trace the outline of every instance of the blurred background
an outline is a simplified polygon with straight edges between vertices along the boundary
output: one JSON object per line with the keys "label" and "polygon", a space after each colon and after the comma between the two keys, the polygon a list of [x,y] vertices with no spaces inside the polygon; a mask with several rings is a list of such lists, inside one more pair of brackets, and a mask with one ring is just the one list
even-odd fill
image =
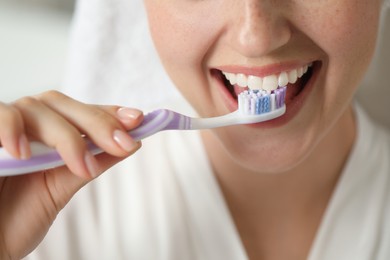
{"label": "blurred background", "polygon": [[57,89],[61,84],[66,61],[69,34],[74,6],[74,0],[0,0],[0,101],[4,102],[8,102],[22,96],[36,94],[49,89]]}

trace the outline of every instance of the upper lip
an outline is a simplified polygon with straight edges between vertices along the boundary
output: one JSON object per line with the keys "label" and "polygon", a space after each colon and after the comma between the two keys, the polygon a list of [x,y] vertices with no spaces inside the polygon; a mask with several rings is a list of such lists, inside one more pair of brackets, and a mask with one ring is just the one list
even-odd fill
{"label": "upper lip", "polygon": [[259,77],[265,77],[270,75],[279,74],[283,72],[287,72],[309,64],[315,61],[292,61],[294,62],[277,63],[261,66],[236,65],[229,65],[219,66],[215,68],[221,71],[230,73],[239,74],[251,75]]}

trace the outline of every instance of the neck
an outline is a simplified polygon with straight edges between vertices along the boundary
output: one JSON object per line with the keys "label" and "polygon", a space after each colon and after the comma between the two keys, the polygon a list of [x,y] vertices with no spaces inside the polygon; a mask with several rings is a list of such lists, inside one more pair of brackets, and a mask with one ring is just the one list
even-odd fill
{"label": "neck", "polygon": [[202,137],[213,168],[231,213],[243,240],[245,235],[246,225],[251,234],[256,232],[256,226],[259,227],[260,233],[267,234],[266,229],[271,229],[274,233],[273,223],[277,226],[281,223],[288,223],[299,226],[294,220],[307,223],[303,226],[311,228],[307,240],[312,240],[321,218],[345,164],[355,139],[355,126],[353,112],[350,108],[339,120],[313,151],[300,165],[288,172],[277,174],[255,174],[244,169],[230,160],[226,151],[216,138],[209,132],[203,132]]}

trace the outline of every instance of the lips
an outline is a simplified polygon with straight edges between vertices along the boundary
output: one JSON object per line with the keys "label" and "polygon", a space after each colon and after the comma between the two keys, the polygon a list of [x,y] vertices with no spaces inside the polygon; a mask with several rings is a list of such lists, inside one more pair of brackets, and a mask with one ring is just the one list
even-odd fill
{"label": "lips", "polygon": [[[212,76],[219,82],[220,89],[220,93],[225,102],[226,107],[232,112],[237,109],[237,97],[239,93],[249,88],[253,89],[253,84],[249,82],[255,78],[255,80],[260,80],[263,85],[257,84],[257,89],[265,89],[265,90],[277,88],[280,83],[286,83],[285,75],[292,71],[292,78],[289,78],[289,82],[284,86],[287,86],[286,100],[285,100],[287,111],[285,115],[280,118],[274,119],[274,125],[280,125],[280,123],[285,123],[295,116],[303,105],[305,99],[311,90],[317,75],[321,67],[321,63],[318,61],[316,62],[307,64],[307,69],[305,69],[305,65],[301,66],[296,69],[292,69],[280,72],[276,74],[268,75],[262,77],[253,75],[257,71],[250,69],[242,69],[246,72],[252,72],[252,74],[242,72],[234,73],[224,68],[212,69],[211,72]],[[247,82],[237,82],[237,75],[242,75],[246,76]],[[263,125],[267,124],[268,122],[260,123]],[[263,82],[269,80],[274,82],[267,82]],[[234,75],[232,80],[230,75]],[[234,81],[234,76],[236,76],[236,81]],[[235,69],[236,71],[240,71],[240,69]],[[262,87],[266,84],[265,88]],[[296,75],[295,72],[299,72]]]}

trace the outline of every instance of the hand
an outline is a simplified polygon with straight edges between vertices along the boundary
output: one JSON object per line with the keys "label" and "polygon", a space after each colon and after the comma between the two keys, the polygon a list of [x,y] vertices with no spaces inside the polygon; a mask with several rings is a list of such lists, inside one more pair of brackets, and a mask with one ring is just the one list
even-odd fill
{"label": "hand", "polygon": [[[0,103],[0,137],[1,145],[13,156],[20,159],[27,159],[30,155],[29,140],[37,140],[56,149],[64,161],[66,165],[61,167],[25,175],[6,177],[0,177],[0,259],[20,259],[32,251],[42,240],[59,212],[79,189],[103,172],[140,148],[140,142],[135,142],[126,132],[140,124],[143,118],[142,113],[138,110],[113,106],[87,105],[74,100],[56,91],[50,91],[34,97],[23,98],[11,104]],[[81,138],[82,134],[87,136],[105,152],[95,157],[87,151],[85,141]]]}

